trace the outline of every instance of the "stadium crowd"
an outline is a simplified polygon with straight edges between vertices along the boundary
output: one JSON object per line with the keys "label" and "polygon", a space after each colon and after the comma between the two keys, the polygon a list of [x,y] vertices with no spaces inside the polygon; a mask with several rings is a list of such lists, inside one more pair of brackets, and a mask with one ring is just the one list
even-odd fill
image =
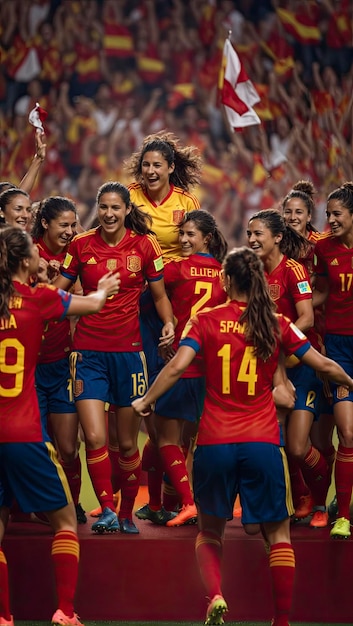
{"label": "stadium crowd", "polygon": [[[1,5],[1,49],[3,60],[0,78],[2,130],[1,153],[2,179],[19,182],[32,157],[32,134],[27,115],[37,101],[49,112],[46,126],[47,158],[32,194],[32,201],[55,194],[69,196],[77,202],[82,224],[85,228],[91,224],[97,188],[108,179],[129,182],[122,163],[141,143],[144,135],[164,129],[174,131],[184,145],[196,145],[204,160],[201,184],[195,190],[204,208],[212,212],[231,245],[243,242],[247,217],[254,209],[275,206],[297,179],[310,178],[317,189],[315,223],[319,229],[323,229],[325,196],[341,182],[352,179],[352,101],[353,97],[352,30],[352,5],[349,1],[207,0],[37,0],[33,1],[5,0]],[[230,29],[232,42],[261,99],[255,107],[262,123],[238,133],[231,133],[218,103],[218,80],[224,41]]]}

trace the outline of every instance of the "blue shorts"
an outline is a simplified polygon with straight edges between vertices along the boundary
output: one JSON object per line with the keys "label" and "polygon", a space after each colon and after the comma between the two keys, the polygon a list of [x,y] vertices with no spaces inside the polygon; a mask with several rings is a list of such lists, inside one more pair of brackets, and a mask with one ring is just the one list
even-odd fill
{"label": "blue shorts", "polygon": [[205,384],[205,380],[202,376],[197,378],[181,378],[164,394],[156,401],[155,408],[155,413],[164,417],[168,418],[185,420],[194,423],[198,423],[203,407],[206,389]]}
{"label": "blue shorts", "polygon": [[36,388],[40,410],[41,418],[45,422],[49,413],[60,414],[65,414],[76,413],[76,409],[73,396],[72,387],[72,383],[69,366],[69,358],[65,358],[52,363],[43,363],[37,365],[35,374]]}
{"label": "blue shorts", "polygon": [[294,408],[291,410],[301,410],[308,411],[314,414],[314,420],[318,419],[320,412],[320,403],[323,385],[322,381],[318,377],[314,369],[304,364],[301,364],[295,367],[286,369],[288,377],[295,387],[296,393],[296,398]]}
{"label": "blue shorts", "polygon": [[147,288],[142,294],[140,300],[140,329],[142,340],[143,348],[146,358],[149,381],[149,384],[151,384],[165,364],[163,359],[159,356],[158,349],[159,339],[161,335],[163,324],[157,313],[150,290]]}
{"label": "blue shorts", "polygon": [[95,399],[122,407],[130,406],[133,400],[144,395],[147,389],[147,376],[144,352],[101,352],[84,350],[80,352],[73,352],[70,356],[70,370],[73,381],[73,390],[75,401],[86,399]]}
{"label": "blue shorts", "polygon": [[58,459],[56,451],[50,442],[37,442],[33,443],[0,443],[0,506],[9,506],[14,498],[16,499],[21,509],[25,513],[56,510],[65,506],[72,501],[70,489],[63,469]]}
{"label": "blue shorts", "polygon": [[[351,377],[353,377],[353,336],[341,335],[326,334],[325,339],[325,347],[327,356],[337,362],[346,372]],[[333,405],[342,401],[353,401],[353,391],[348,391],[345,387],[331,382],[331,387],[333,394]]]}
{"label": "blue shorts", "polygon": [[268,443],[249,442],[211,445],[198,445],[194,453],[193,474],[194,498],[202,513],[225,519],[232,519],[235,500],[239,494],[242,507],[242,523],[246,524],[283,521],[294,513],[287,460],[284,450],[279,446]]}

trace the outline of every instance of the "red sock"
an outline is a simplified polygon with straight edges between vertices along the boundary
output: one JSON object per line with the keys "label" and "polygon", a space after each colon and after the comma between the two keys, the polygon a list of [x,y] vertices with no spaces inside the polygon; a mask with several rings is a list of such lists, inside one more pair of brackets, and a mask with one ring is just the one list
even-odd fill
{"label": "red sock", "polygon": [[200,531],[197,536],[195,544],[195,551],[200,573],[201,579],[208,597],[212,599],[214,595],[222,595],[221,586],[221,564],[223,548],[223,541],[215,532],[209,531]]}
{"label": "red sock", "polygon": [[278,543],[272,545],[270,550],[269,561],[275,609],[275,617],[274,621],[277,626],[281,626],[281,624],[288,624],[289,615],[291,607],[292,601],[294,583],[295,569],[295,558],[292,546],[288,543]]}
{"label": "red sock", "polygon": [[113,491],[111,481],[111,465],[108,453],[107,447],[105,446],[95,450],[86,449],[86,453],[87,467],[96,496],[101,506],[102,510],[107,507],[115,512],[115,508],[113,500]]}
{"label": "red sock", "polygon": [[324,457],[315,447],[311,446],[304,459],[301,465],[304,478],[312,494],[316,506],[325,506],[326,502],[327,494],[330,482],[330,474],[328,465]]}
{"label": "red sock", "polygon": [[333,444],[326,449],[322,450],[322,453],[325,458],[331,472],[332,470],[336,456],[336,450]]}
{"label": "red sock", "polygon": [[76,457],[71,463],[67,463],[61,460],[61,463],[68,481],[72,496],[75,506],[79,503],[79,499],[81,487],[81,461],[80,456],[78,453]]}
{"label": "red sock", "polygon": [[149,505],[152,510],[157,510],[161,509],[161,490],[163,474],[163,466],[159,451],[158,446],[152,443],[148,437],[145,444],[142,457],[142,469],[147,472],[148,481]]}
{"label": "red sock", "polygon": [[119,519],[132,519],[132,512],[135,500],[139,489],[142,469],[141,466],[141,460],[139,450],[137,450],[134,454],[128,457],[120,454],[120,459],[119,461],[121,473],[121,501],[119,515]]}
{"label": "red sock", "polygon": [[292,492],[293,502],[295,509],[299,504],[300,497],[309,495],[310,492],[306,483],[304,479],[303,474],[298,461],[289,454],[287,456],[289,469]]}
{"label": "red sock", "polygon": [[162,498],[164,508],[168,511],[175,511],[179,505],[180,499],[174,487],[164,480],[163,479],[162,488],[163,493]]}
{"label": "red sock", "polygon": [[120,457],[120,452],[119,447],[114,447],[109,444],[108,449],[109,456],[111,464],[112,471],[111,475],[111,479],[113,491],[115,493],[119,492],[121,488],[121,474],[119,461]]}
{"label": "red sock", "polygon": [[58,604],[58,608],[62,610],[64,614],[69,617],[73,617],[74,609],[74,598],[77,584],[78,574],[79,550],[79,542],[76,533],[68,530],[63,530],[56,533],[53,540],[51,553],[54,566],[56,585]]}
{"label": "red sock", "polygon": [[188,473],[186,468],[185,459],[182,449],[178,446],[174,445],[167,445],[160,448],[160,452],[165,472],[166,472],[173,486],[176,490],[183,505],[189,505],[194,503],[193,497],[190,486]]}
{"label": "red sock", "polygon": [[335,477],[337,502],[339,513],[339,517],[344,517],[349,520],[350,518],[350,504],[352,492],[353,480],[353,448],[348,448],[339,444],[336,457],[335,472]]}
{"label": "red sock", "polygon": [[1,547],[0,548],[0,617],[4,618],[7,622],[11,620],[10,604],[9,589],[8,570],[7,561],[5,555]]}

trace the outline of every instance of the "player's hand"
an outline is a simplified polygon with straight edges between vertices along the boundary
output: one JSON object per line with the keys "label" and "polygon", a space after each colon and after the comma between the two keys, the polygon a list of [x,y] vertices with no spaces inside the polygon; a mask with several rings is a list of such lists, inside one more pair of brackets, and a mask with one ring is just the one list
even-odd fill
{"label": "player's hand", "polygon": [[163,327],[161,337],[159,337],[159,343],[158,347],[161,348],[161,347],[170,345],[173,343],[175,336],[174,326],[173,322],[167,322]]}
{"label": "player's hand", "polygon": [[114,295],[119,292],[121,280],[119,272],[110,272],[106,274],[98,281],[97,290],[103,290],[106,292],[106,296],[109,297]]}
{"label": "player's hand", "polygon": [[40,257],[39,262],[39,264],[36,277],[38,283],[47,283],[49,282],[48,273],[48,262],[42,257]]}
{"label": "player's hand", "polygon": [[133,409],[136,414],[140,417],[147,417],[152,412],[152,408],[150,404],[147,404],[144,399],[144,397],[140,398],[138,398],[133,401],[132,404]]}

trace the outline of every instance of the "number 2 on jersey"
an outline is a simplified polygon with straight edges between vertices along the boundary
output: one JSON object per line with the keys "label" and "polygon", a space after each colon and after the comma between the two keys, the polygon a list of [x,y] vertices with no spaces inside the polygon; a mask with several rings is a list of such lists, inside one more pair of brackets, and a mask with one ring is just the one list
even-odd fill
{"label": "number 2 on jersey", "polygon": [[190,317],[193,317],[211,298],[212,294],[212,283],[207,282],[203,281],[196,281],[194,291],[195,295],[201,294],[202,291],[206,292],[197,300],[197,302],[192,306],[191,310]]}
{"label": "number 2 on jersey", "polygon": [[[256,372],[257,364],[257,360],[252,347],[248,346],[245,349],[240,365],[237,377],[237,381],[247,383],[248,387],[248,391],[247,392],[249,396],[255,395],[255,387],[258,377]],[[217,354],[222,360],[222,394],[230,394],[230,366],[231,344],[224,344]]]}

